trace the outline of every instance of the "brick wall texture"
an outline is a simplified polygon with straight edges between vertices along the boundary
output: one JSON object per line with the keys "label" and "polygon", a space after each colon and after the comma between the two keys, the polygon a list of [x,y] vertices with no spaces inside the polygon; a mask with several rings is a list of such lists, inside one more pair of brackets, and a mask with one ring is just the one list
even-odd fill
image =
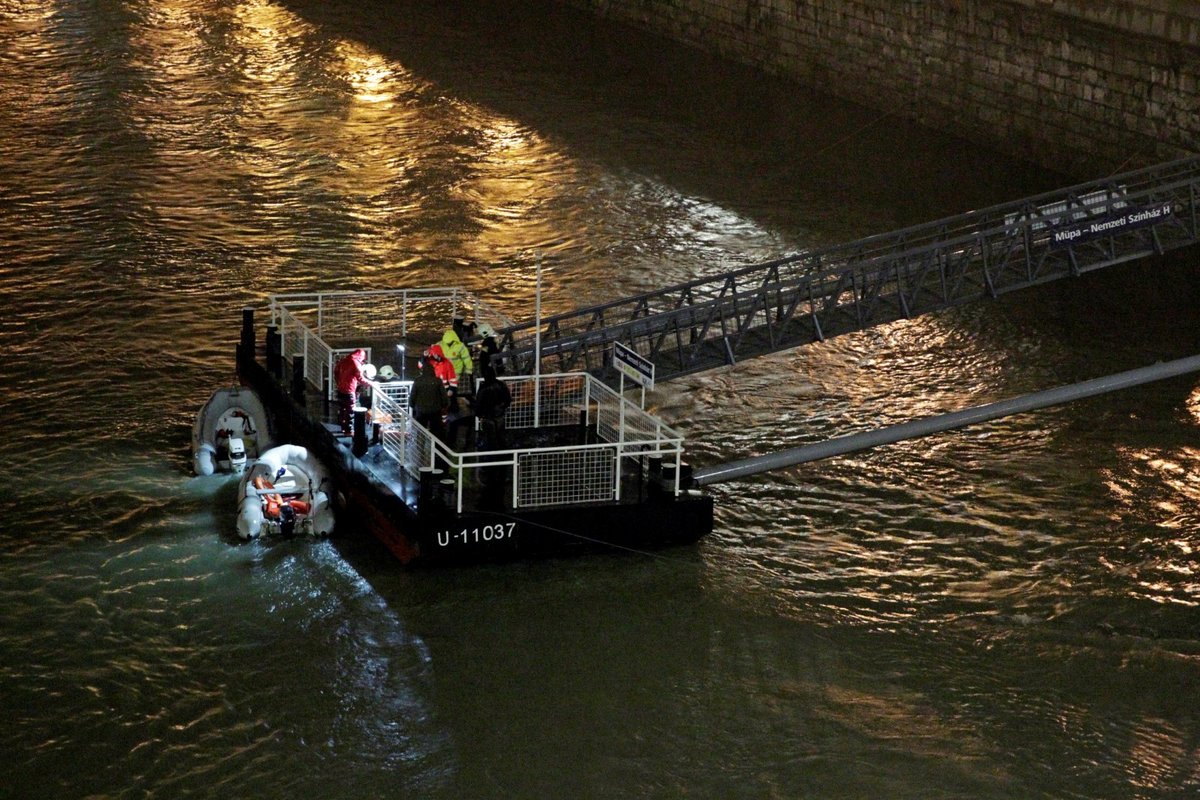
{"label": "brick wall texture", "polygon": [[1200,152],[1200,3],[1181,0],[560,0],[612,20],[629,24],[852,100],[1084,179]]}

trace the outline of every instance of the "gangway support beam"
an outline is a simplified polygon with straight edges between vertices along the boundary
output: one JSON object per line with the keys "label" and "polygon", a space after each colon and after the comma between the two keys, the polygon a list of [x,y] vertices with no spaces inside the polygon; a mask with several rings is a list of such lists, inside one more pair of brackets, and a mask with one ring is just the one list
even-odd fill
{"label": "gangway support beam", "polygon": [[696,470],[693,476],[697,484],[705,485],[728,481],[920,437],[977,423],[1052,406],[1170,378],[1200,370],[1200,355],[1152,365],[1078,383],[1054,388],[988,404],[849,435],[760,456],[743,459]]}

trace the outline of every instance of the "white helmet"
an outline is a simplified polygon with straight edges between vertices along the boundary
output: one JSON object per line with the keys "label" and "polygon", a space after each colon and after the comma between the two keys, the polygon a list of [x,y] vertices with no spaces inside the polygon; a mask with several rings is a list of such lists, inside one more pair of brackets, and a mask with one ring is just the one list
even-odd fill
{"label": "white helmet", "polygon": [[377,375],[380,380],[392,380],[395,376],[395,370],[389,365],[384,365],[378,369]]}
{"label": "white helmet", "polygon": [[377,372],[376,367],[370,363],[365,363],[362,368],[362,372],[365,379],[369,381],[374,380]]}
{"label": "white helmet", "polygon": [[495,336],[495,331],[493,327],[487,323],[482,323],[477,326],[476,332],[479,337],[484,339]]}

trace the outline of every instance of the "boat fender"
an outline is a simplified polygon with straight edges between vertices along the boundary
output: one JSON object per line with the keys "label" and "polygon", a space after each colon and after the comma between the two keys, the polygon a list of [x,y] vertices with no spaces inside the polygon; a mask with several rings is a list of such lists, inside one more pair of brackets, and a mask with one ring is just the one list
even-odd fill
{"label": "boat fender", "polygon": [[241,502],[237,524],[238,535],[243,539],[257,538],[261,533],[262,526],[264,521],[263,506],[252,484],[247,483],[246,492]]}
{"label": "boat fender", "polygon": [[315,491],[312,495],[311,509],[308,513],[309,518],[312,522],[312,530],[314,534],[321,536],[329,536],[332,532],[334,521],[334,512],[329,495],[323,491]]}
{"label": "boat fender", "polygon": [[201,476],[209,476],[214,474],[216,467],[216,450],[213,444],[204,441],[196,450],[194,454],[194,470],[196,475]]}

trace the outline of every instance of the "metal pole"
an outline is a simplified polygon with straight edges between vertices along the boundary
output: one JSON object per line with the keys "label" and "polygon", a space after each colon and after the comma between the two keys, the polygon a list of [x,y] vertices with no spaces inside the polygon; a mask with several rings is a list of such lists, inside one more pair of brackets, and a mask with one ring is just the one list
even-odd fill
{"label": "metal pole", "polygon": [[625,377],[624,373],[622,372],[619,379],[619,418],[618,441],[623,443],[624,439],[625,419],[625,400],[624,393],[625,387],[624,383]]}
{"label": "metal pole", "polygon": [[618,396],[619,410],[619,416],[618,439],[615,451],[616,462],[615,467],[615,500],[619,501],[621,497],[621,473],[625,427],[625,411],[624,382],[625,376],[623,371],[620,375],[620,383]]}
{"label": "metal pole", "polygon": [[743,459],[698,470],[692,475],[697,484],[704,485],[732,480],[926,435],[1115,391],[1200,370],[1200,356],[1191,356],[1069,385],[1020,396],[1015,398],[828,440],[761,456]]}
{"label": "metal pole", "polygon": [[539,427],[540,419],[540,376],[541,354],[541,302],[542,280],[542,257],[540,251],[536,256],[535,320],[535,348],[534,355],[535,359],[534,370],[535,385],[534,390],[534,406],[533,425],[535,430]]}

